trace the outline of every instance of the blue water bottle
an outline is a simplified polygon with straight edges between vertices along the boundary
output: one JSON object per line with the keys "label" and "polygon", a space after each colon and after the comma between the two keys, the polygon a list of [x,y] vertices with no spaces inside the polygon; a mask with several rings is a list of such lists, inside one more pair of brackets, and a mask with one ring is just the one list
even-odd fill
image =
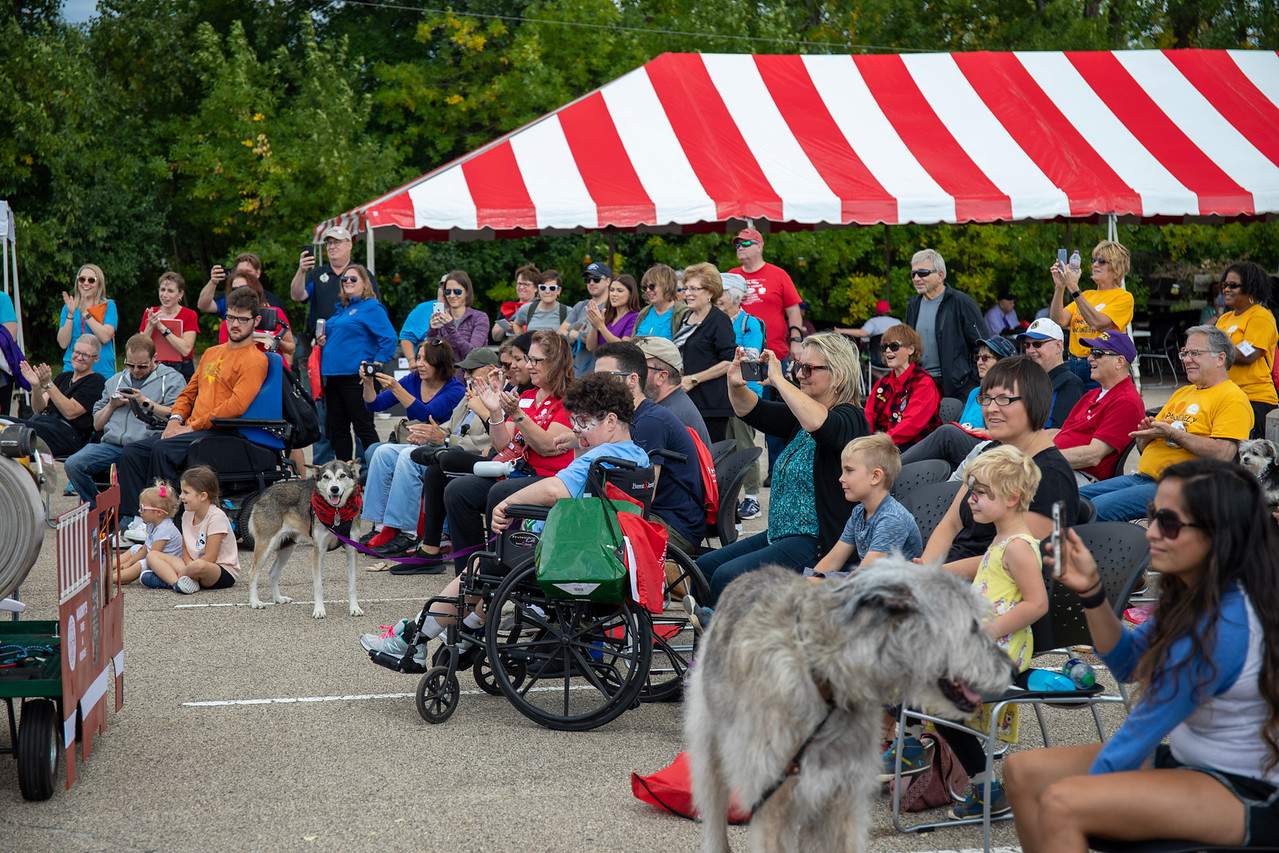
{"label": "blue water bottle", "polygon": [[1077,658],[1070,658],[1063,666],[1062,673],[1071,679],[1077,689],[1086,690],[1095,686],[1096,682],[1095,670],[1088,664]]}

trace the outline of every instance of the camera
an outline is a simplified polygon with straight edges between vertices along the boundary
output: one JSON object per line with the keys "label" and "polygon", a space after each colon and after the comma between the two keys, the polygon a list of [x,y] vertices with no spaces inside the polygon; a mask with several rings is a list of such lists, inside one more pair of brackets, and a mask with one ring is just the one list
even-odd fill
{"label": "camera", "polygon": [[366,376],[373,376],[384,371],[384,364],[380,362],[362,362],[361,367],[362,374]]}
{"label": "camera", "polygon": [[757,382],[765,380],[768,372],[767,365],[761,360],[743,361],[740,363],[741,373],[743,380],[749,382]]}

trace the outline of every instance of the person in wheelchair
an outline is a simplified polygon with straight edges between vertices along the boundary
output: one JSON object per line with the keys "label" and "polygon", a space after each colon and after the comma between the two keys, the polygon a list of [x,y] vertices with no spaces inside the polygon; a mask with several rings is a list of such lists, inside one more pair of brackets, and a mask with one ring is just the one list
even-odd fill
{"label": "person in wheelchair", "polygon": [[[574,445],[582,450],[577,457],[554,475],[537,480],[497,502],[491,513],[490,528],[497,534],[505,530],[514,521],[508,514],[508,507],[521,505],[550,507],[563,498],[581,497],[584,492],[591,463],[601,456],[612,456],[646,466],[650,464],[647,452],[632,440],[631,424],[635,411],[632,393],[623,380],[609,373],[594,373],[572,382],[563,398],[572,428],[572,436],[556,438],[556,445],[567,453]],[[425,616],[418,634],[414,659],[424,665],[430,660],[426,648],[428,641],[440,635],[457,616],[456,608],[437,601],[430,615]],[[400,636],[408,620],[401,621],[381,634],[363,634],[361,644],[364,649],[403,656],[408,647]],[[440,599],[458,598],[464,578],[460,574],[439,595]],[[484,623],[484,614],[472,609],[463,619],[463,624],[474,631]]]}

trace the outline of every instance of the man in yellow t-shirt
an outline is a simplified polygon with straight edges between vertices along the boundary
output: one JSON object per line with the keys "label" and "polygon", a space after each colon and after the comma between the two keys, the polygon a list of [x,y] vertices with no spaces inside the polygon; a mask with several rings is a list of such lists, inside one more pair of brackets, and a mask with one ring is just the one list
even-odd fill
{"label": "man in yellow t-shirt", "polygon": [[1256,264],[1243,262],[1230,265],[1223,277],[1221,288],[1227,310],[1215,323],[1230,339],[1235,348],[1233,365],[1228,376],[1247,395],[1254,413],[1253,438],[1264,438],[1266,416],[1279,402],[1272,373],[1275,348],[1279,341],[1279,334],[1273,314],[1265,306],[1271,291],[1269,276]]}
{"label": "man in yellow t-shirt", "polygon": [[1153,500],[1158,478],[1169,465],[1196,458],[1234,459],[1238,442],[1247,438],[1252,428],[1252,409],[1246,396],[1227,376],[1233,360],[1234,348],[1225,333],[1216,327],[1203,325],[1189,328],[1181,356],[1190,384],[1177,389],[1156,417],[1143,419],[1133,436],[1141,453],[1137,474],[1112,478],[1080,488],[1079,494],[1094,503],[1099,521],[1130,521],[1145,515],[1148,500]]}
{"label": "man in yellow t-shirt", "polygon": [[1087,391],[1099,386],[1092,378],[1087,357],[1090,349],[1082,341],[1104,331],[1126,331],[1133,318],[1134,302],[1133,295],[1123,288],[1123,281],[1130,267],[1129,250],[1117,242],[1103,241],[1092,250],[1090,275],[1098,288],[1081,292],[1078,283],[1082,272],[1062,265],[1059,260],[1051,269],[1055,289],[1050,304],[1050,318],[1071,333],[1067,363],[1072,371],[1084,381]]}

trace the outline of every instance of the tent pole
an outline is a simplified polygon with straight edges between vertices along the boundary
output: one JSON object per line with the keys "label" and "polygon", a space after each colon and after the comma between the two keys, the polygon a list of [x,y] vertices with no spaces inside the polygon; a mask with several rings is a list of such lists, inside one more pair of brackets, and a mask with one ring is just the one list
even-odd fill
{"label": "tent pole", "polygon": [[372,227],[366,226],[367,268],[370,274],[376,275],[375,268],[375,247],[373,231]]}
{"label": "tent pole", "polygon": [[610,269],[616,271],[615,266],[615,235],[611,226],[608,232],[609,247],[608,250],[608,265]]}
{"label": "tent pole", "polygon": [[885,257],[885,288],[884,295],[885,301],[889,301],[891,306],[891,233],[889,223],[884,223],[883,227],[884,233]]}

